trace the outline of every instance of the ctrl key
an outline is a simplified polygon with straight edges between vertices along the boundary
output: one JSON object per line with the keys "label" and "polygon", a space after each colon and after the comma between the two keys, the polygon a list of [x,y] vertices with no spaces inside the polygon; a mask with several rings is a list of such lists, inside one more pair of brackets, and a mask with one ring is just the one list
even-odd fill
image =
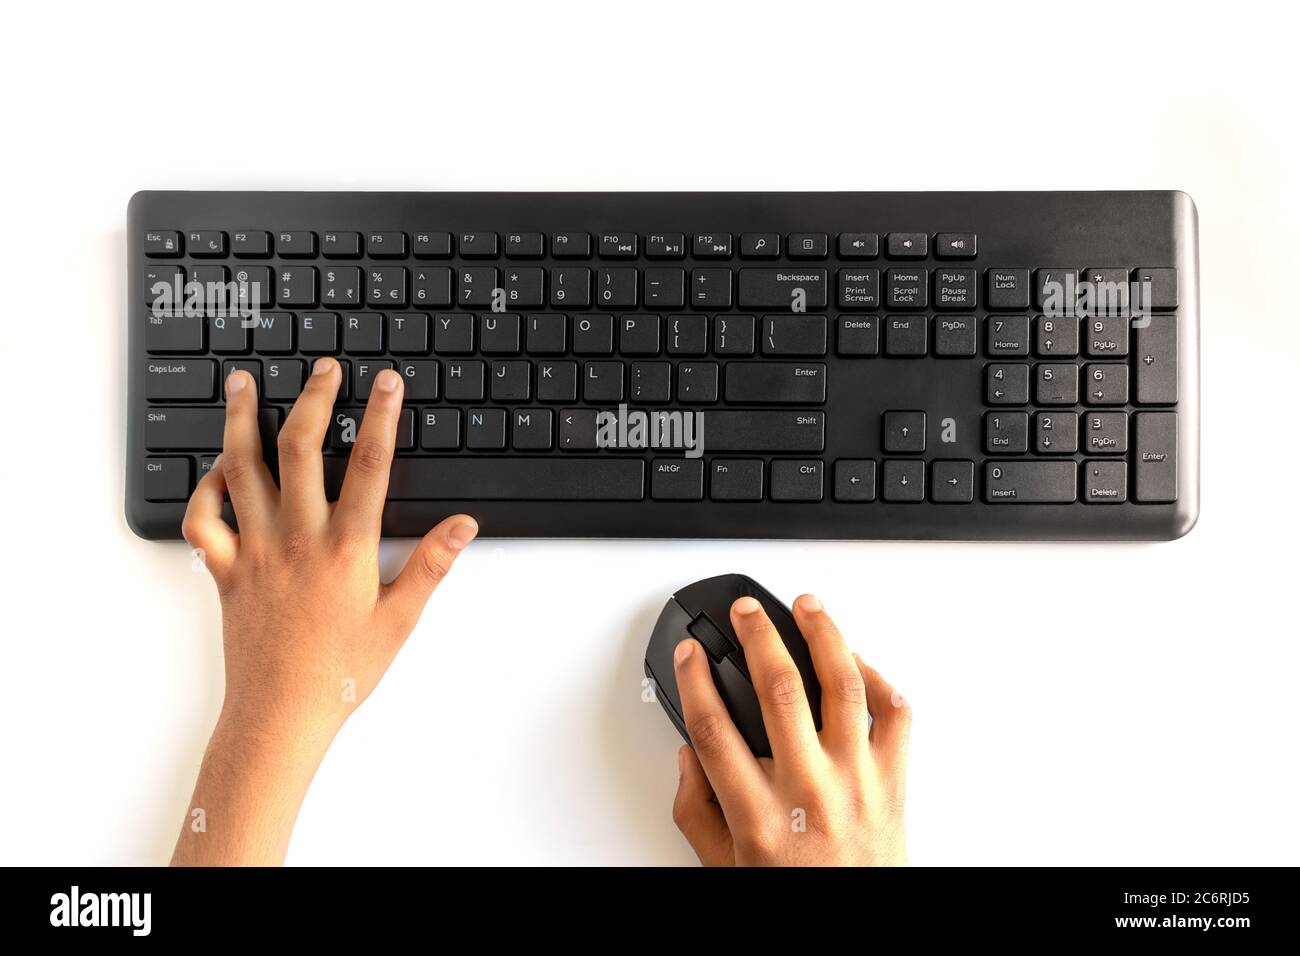
{"label": "ctrl key", "polygon": [[148,502],[186,501],[190,495],[192,478],[192,464],[189,458],[173,457],[151,457],[145,460],[144,467],[143,497]]}

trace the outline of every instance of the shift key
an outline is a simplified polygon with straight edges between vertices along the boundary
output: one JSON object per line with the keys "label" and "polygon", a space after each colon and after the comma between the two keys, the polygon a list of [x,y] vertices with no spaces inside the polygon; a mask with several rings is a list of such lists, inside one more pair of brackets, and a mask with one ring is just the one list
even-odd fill
{"label": "shift key", "polygon": [[[147,449],[153,451],[179,450],[207,451],[223,449],[226,409],[217,407],[149,407],[145,413],[144,442]],[[259,411],[259,426],[264,448],[274,449],[279,426],[279,409],[262,407]]]}
{"label": "shift key", "polygon": [[742,268],[740,272],[738,300],[740,308],[771,309],[800,312],[825,308],[827,303],[827,273],[825,269],[787,268]]}
{"label": "shift key", "polygon": [[704,453],[727,452],[820,452],[824,449],[825,413],[820,411],[796,410],[751,410],[711,409],[701,413],[702,425],[696,437],[698,445]]}

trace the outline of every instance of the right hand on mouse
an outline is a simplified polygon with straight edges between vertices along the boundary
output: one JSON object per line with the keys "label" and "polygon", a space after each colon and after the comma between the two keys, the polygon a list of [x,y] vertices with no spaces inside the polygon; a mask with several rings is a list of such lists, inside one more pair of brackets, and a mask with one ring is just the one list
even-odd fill
{"label": "right hand on mouse", "polygon": [[731,606],[731,620],[743,647],[774,757],[755,759],[732,720],[714,684],[705,651],[693,638],[681,642],[675,650],[674,667],[691,745],[679,750],[680,782],[672,814],[676,823],[704,865],[905,865],[907,861],[903,817],[906,760],[911,714],[906,702],[873,670],[852,652],[816,597],[804,595],[793,604],[794,618],[808,644],[822,692],[822,731],[816,731],[800,675],[776,629],[754,597],[741,597]]}

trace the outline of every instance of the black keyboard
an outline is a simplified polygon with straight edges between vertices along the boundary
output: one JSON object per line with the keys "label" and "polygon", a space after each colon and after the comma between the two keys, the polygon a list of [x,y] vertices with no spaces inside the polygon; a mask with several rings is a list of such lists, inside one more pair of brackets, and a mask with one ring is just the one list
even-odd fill
{"label": "black keyboard", "polygon": [[380,369],[396,368],[407,383],[383,528],[388,535],[419,536],[448,512],[471,512],[488,535],[525,536],[988,539],[1171,539],[1188,531],[1198,515],[1198,266],[1196,207],[1180,192],[1004,193],[362,193],[140,192],[129,206],[127,518],[138,535],[176,539],[187,497],[223,442],[222,382],[232,369],[247,368],[258,383],[266,458],[275,471],[275,434],[316,356],[338,356],[346,372],[325,451],[328,492],[335,496],[371,382]]}

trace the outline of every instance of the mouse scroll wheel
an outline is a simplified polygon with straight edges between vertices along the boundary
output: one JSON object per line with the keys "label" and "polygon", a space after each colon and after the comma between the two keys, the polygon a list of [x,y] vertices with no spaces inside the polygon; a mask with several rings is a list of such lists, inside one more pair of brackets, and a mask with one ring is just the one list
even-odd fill
{"label": "mouse scroll wheel", "polygon": [[736,649],[735,643],[702,612],[692,622],[687,629],[691,636],[698,640],[711,657],[713,661],[718,662]]}

